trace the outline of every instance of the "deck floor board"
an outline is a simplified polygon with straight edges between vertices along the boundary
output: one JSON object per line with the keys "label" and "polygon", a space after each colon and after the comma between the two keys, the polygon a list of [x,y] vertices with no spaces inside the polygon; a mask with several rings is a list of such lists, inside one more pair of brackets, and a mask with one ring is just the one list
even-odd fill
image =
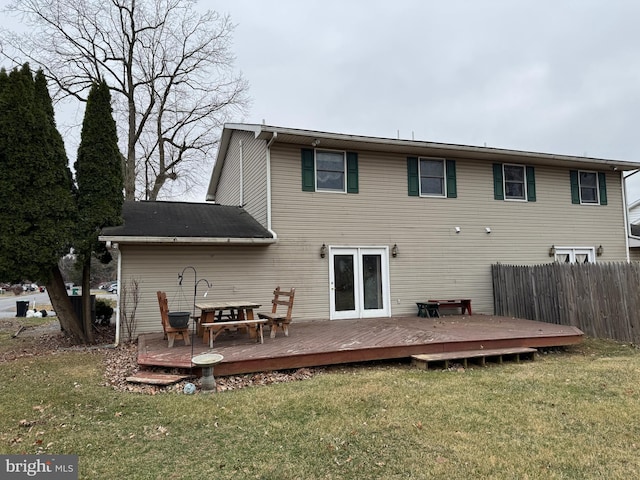
{"label": "deck floor board", "polygon": [[226,375],[364,361],[407,358],[412,355],[489,348],[528,347],[536,348],[576,344],[582,340],[583,333],[575,327],[514,318],[483,315],[451,315],[438,318],[424,318],[415,316],[331,321],[292,322],[287,338],[279,332],[275,339],[264,334],[264,344],[257,343],[243,333],[223,334],[217,338],[211,351],[198,337],[193,338],[192,346],[185,346],[179,340],[170,350],[161,333],[140,335],[138,345],[138,364],[142,367],[174,367],[187,369],[191,367],[190,359],[195,355],[210,352],[222,354],[225,359],[215,367],[215,375]]}

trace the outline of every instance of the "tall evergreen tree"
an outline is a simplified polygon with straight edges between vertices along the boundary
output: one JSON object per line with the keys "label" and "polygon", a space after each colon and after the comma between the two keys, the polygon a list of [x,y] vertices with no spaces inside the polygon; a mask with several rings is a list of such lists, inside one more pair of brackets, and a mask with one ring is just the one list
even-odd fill
{"label": "tall evergreen tree", "polygon": [[[109,87],[104,80],[93,85],[88,96],[75,168],[78,188],[77,201],[79,216],[77,240],[74,245],[83,266],[82,292],[90,292],[91,256],[95,253],[103,262],[108,262],[111,258],[103,243],[97,241],[99,232],[103,227],[121,224],[121,213],[124,196],[124,183],[122,169],[122,158],[118,148],[118,141],[115,121],[113,120]],[[93,341],[91,321],[91,295],[83,295],[84,330],[89,342]]]}
{"label": "tall evergreen tree", "polygon": [[45,282],[62,327],[78,342],[87,342],[69,299],[58,266],[58,260],[67,252],[72,242],[74,227],[77,222],[77,211],[73,195],[73,183],[62,139],[56,128],[52,103],[42,71],[38,71],[34,77],[28,65],[24,65],[21,69],[15,69],[8,74],[3,70],[0,74],[0,181],[0,278],[11,281],[29,280]]}

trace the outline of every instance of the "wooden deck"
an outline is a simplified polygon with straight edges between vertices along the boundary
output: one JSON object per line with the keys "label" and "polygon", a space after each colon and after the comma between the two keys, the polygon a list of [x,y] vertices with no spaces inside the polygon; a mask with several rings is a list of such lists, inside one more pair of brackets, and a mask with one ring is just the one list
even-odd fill
{"label": "wooden deck", "polygon": [[138,339],[138,364],[143,367],[191,368],[191,356],[211,352],[222,354],[225,359],[214,368],[216,376],[378,360],[408,358],[412,355],[470,350],[516,347],[549,347],[575,344],[581,341],[583,334],[578,328],[507,317],[476,315],[470,316],[453,315],[437,318],[423,318],[415,316],[351,320],[300,322],[291,324],[289,337],[284,337],[280,331],[274,339],[265,334],[264,345],[251,340],[246,333],[226,333],[217,338],[211,351],[197,336],[190,346],[184,346],[182,341],[176,341],[174,348],[169,348],[161,333],[143,334]]}

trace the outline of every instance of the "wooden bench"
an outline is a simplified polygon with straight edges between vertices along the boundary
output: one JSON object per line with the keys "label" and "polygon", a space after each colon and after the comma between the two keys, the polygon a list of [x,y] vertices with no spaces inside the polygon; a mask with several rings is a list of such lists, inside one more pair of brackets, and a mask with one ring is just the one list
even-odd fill
{"label": "wooden bench", "polygon": [[444,362],[445,368],[449,368],[449,360],[462,360],[464,368],[467,368],[469,359],[479,359],[481,366],[485,366],[487,357],[497,357],[498,363],[502,364],[504,356],[512,356],[519,363],[521,355],[530,356],[533,361],[535,358],[536,349],[527,347],[511,347],[513,348],[487,349],[462,351],[412,355],[412,365],[427,370],[429,362]]}
{"label": "wooden bench", "polygon": [[252,319],[250,320],[241,320],[205,323],[201,323],[200,325],[203,331],[203,341],[209,343],[209,348],[213,348],[213,342],[218,335],[224,331],[234,331],[240,328],[247,328],[251,337],[255,337],[260,343],[264,343],[263,336],[263,326],[269,321],[265,319]]}
{"label": "wooden bench", "polygon": [[438,303],[439,307],[450,308],[461,308],[461,314],[464,314],[467,310],[469,315],[472,315],[471,304],[471,299],[459,299],[441,300],[437,300],[429,299],[426,303]]}

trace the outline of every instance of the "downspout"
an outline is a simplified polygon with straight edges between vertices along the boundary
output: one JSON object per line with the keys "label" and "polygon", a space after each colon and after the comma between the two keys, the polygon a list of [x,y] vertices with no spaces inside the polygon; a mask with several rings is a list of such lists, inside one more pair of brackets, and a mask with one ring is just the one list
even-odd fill
{"label": "downspout", "polygon": [[268,141],[266,148],[266,165],[267,199],[267,229],[273,236],[274,240],[278,239],[276,232],[272,230],[272,203],[271,198],[272,194],[271,189],[271,159],[270,150],[271,146],[277,138],[277,132],[273,132],[272,138]]}
{"label": "downspout", "polygon": [[116,300],[116,325],[115,342],[114,346],[118,346],[120,342],[120,333],[121,329],[120,322],[120,298],[122,290],[124,286],[122,280],[122,252],[118,250],[118,245],[117,243],[114,243],[113,246],[118,251],[117,272],[118,286]]}
{"label": "downspout", "polygon": [[239,175],[239,206],[242,207],[244,203],[243,184],[243,141],[239,139],[239,154],[240,158]]}
{"label": "downspout", "polygon": [[627,263],[630,263],[629,244],[629,235],[631,234],[630,227],[628,219],[628,212],[626,182],[626,178],[621,172],[622,194],[622,200],[624,208],[624,215],[625,235],[626,257]]}

